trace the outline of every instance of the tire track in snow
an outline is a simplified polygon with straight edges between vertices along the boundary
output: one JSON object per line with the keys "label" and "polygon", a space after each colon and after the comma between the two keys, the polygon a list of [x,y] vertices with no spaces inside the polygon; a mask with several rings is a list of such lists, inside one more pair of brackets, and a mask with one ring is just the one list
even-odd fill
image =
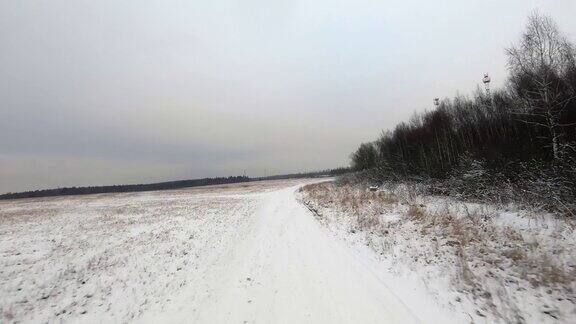
{"label": "tire track in snow", "polygon": [[221,254],[217,259],[213,269],[203,280],[208,289],[201,291],[188,291],[180,297],[173,298],[176,303],[161,314],[144,318],[147,323],[161,320],[167,322],[222,323],[418,323],[423,322],[388,287],[375,273],[380,270],[371,268],[370,263],[364,261],[321,227],[306,208],[296,201],[294,194],[298,186],[265,194],[261,206],[256,213],[252,224],[242,230],[243,234],[238,236],[236,242],[229,245],[232,250]]}

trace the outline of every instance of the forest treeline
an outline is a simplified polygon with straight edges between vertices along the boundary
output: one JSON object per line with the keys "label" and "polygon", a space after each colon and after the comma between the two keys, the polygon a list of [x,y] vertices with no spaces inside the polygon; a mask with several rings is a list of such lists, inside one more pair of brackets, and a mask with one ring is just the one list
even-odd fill
{"label": "forest treeline", "polygon": [[351,156],[352,166],[355,170],[371,170],[365,174],[379,181],[390,180],[425,179],[436,183],[436,188],[456,194],[483,197],[501,194],[493,190],[495,186],[507,186],[516,197],[547,199],[553,204],[561,204],[574,201],[576,194],[576,53],[574,45],[558,28],[552,18],[534,12],[529,18],[527,26],[518,43],[507,49],[509,77],[504,88],[489,92],[478,89],[472,97],[459,96],[455,98],[441,100],[434,110],[416,114],[407,122],[400,123],[392,130],[386,131],[374,142],[362,144]]}
{"label": "forest treeline", "polygon": [[102,186],[70,187],[30,191],[15,193],[9,193],[0,195],[0,199],[10,199],[29,198],[73,195],[99,194],[104,193],[136,192],[187,188],[192,187],[223,184],[234,183],[249,181],[250,178],[243,176],[231,176],[229,177],[221,177],[174,181],[146,184],[120,185]]}
{"label": "forest treeline", "polygon": [[147,191],[165,190],[214,185],[226,184],[253,181],[298,178],[331,176],[340,175],[350,171],[348,168],[337,168],[319,171],[308,172],[253,178],[245,176],[238,176],[220,177],[173,181],[147,184],[122,185],[102,186],[70,187],[30,191],[14,193],[9,193],[0,195],[0,200],[7,199],[30,198],[75,195],[81,195],[107,193],[136,192]]}
{"label": "forest treeline", "polygon": [[342,175],[350,172],[351,169],[347,167],[338,167],[340,168],[328,169],[319,171],[296,173],[277,175],[262,177],[254,178],[252,179],[258,181],[261,180],[275,180],[290,179],[307,178],[330,177]]}

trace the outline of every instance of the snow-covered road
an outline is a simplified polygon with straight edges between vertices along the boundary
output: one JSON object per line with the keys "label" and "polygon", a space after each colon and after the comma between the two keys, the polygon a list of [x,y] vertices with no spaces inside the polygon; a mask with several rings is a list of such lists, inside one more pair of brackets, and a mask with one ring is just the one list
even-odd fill
{"label": "snow-covered road", "polygon": [[1,322],[165,323],[459,323],[451,313],[439,307],[420,285],[403,281],[386,271],[371,251],[354,248],[330,234],[296,198],[296,190],[310,180],[269,185],[259,184],[229,189],[201,190],[78,197],[50,200],[9,202],[0,204],[0,251],[3,255],[0,285]]}
{"label": "snow-covered road", "polygon": [[[152,323],[160,321],[206,323],[430,323],[431,318],[422,318],[430,313],[419,313],[419,304],[410,305],[411,300],[403,302],[386,283],[388,277],[368,258],[363,257],[330,235],[313,217],[309,210],[296,200],[295,193],[299,185],[266,194],[259,209],[255,213],[255,222],[245,235],[238,236],[237,242],[231,242],[229,251],[220,251],[221,255],[213,265],[213,271],[204,278],[206,290],[183,291],[181,296],[173,298],[174,303],[161,312],[144,317],[145,321]],[[443,317],[436,312],[434,322]],[[452,320],[448,316],[442,323]]]}

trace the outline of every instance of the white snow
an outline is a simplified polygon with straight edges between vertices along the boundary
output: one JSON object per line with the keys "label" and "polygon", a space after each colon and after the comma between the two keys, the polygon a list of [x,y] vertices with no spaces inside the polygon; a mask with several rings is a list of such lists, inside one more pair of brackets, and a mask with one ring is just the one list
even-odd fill
{"label": "white snow", "polygon": [[221,323],[467,323],[467,317],[440,306],[421,281],[414,281],[412,277],[393,274],[371,249],[347,244],[318,223],[309,211],[295,199],[295,191],[310,180],[268,182],[173,191],[127,194],[115,194],[23,200],[0,202],[0,322],[56,322]]}
{"label": "white snow", "polygon": [[[378,258],[382,273],[395,274],[394,283],[403,280],[419,285],[441,305],[455,314],[464,314],[463,322],[486,323],[576,323],[575,274],[576,262],[574,226],[572,220],[543,213],[502,206],[463,202],[445,197],[393,194],[383,192],[373,193],[354,186],[329,184],[310,187],[302,192],[301,199],[314,211],[320,223],[336,236],[358,250],[369,249]],[[409,216],[412,206],[423,211],[423,216]],[[404,300],[415,300],[400,294],[403,290],[390,286]],[[424,296],[420,291],[416,296]]]}

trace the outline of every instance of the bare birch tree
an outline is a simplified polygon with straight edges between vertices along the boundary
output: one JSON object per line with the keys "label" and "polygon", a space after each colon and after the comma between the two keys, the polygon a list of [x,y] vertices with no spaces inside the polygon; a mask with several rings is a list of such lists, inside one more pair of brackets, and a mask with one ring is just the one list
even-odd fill
{"label": "bare birch tree", "polygon": [[576,57],[574,47],[559,30],[555,22],[550,17],[541,15],[535,11],[529,18],[527,28],[519,44],[508,49],[508,62],[511,74],[511,82],[520,102],[519,109],[513,113],[520,117],[521,121],[535,126],[544,128],[547,132],[547,138],[554,160],[559,160],[563,154],[562,128],[574,125],[562,124],[562,120],[565,110],[576,96],[570,84],[561,79],[576,67]]}

